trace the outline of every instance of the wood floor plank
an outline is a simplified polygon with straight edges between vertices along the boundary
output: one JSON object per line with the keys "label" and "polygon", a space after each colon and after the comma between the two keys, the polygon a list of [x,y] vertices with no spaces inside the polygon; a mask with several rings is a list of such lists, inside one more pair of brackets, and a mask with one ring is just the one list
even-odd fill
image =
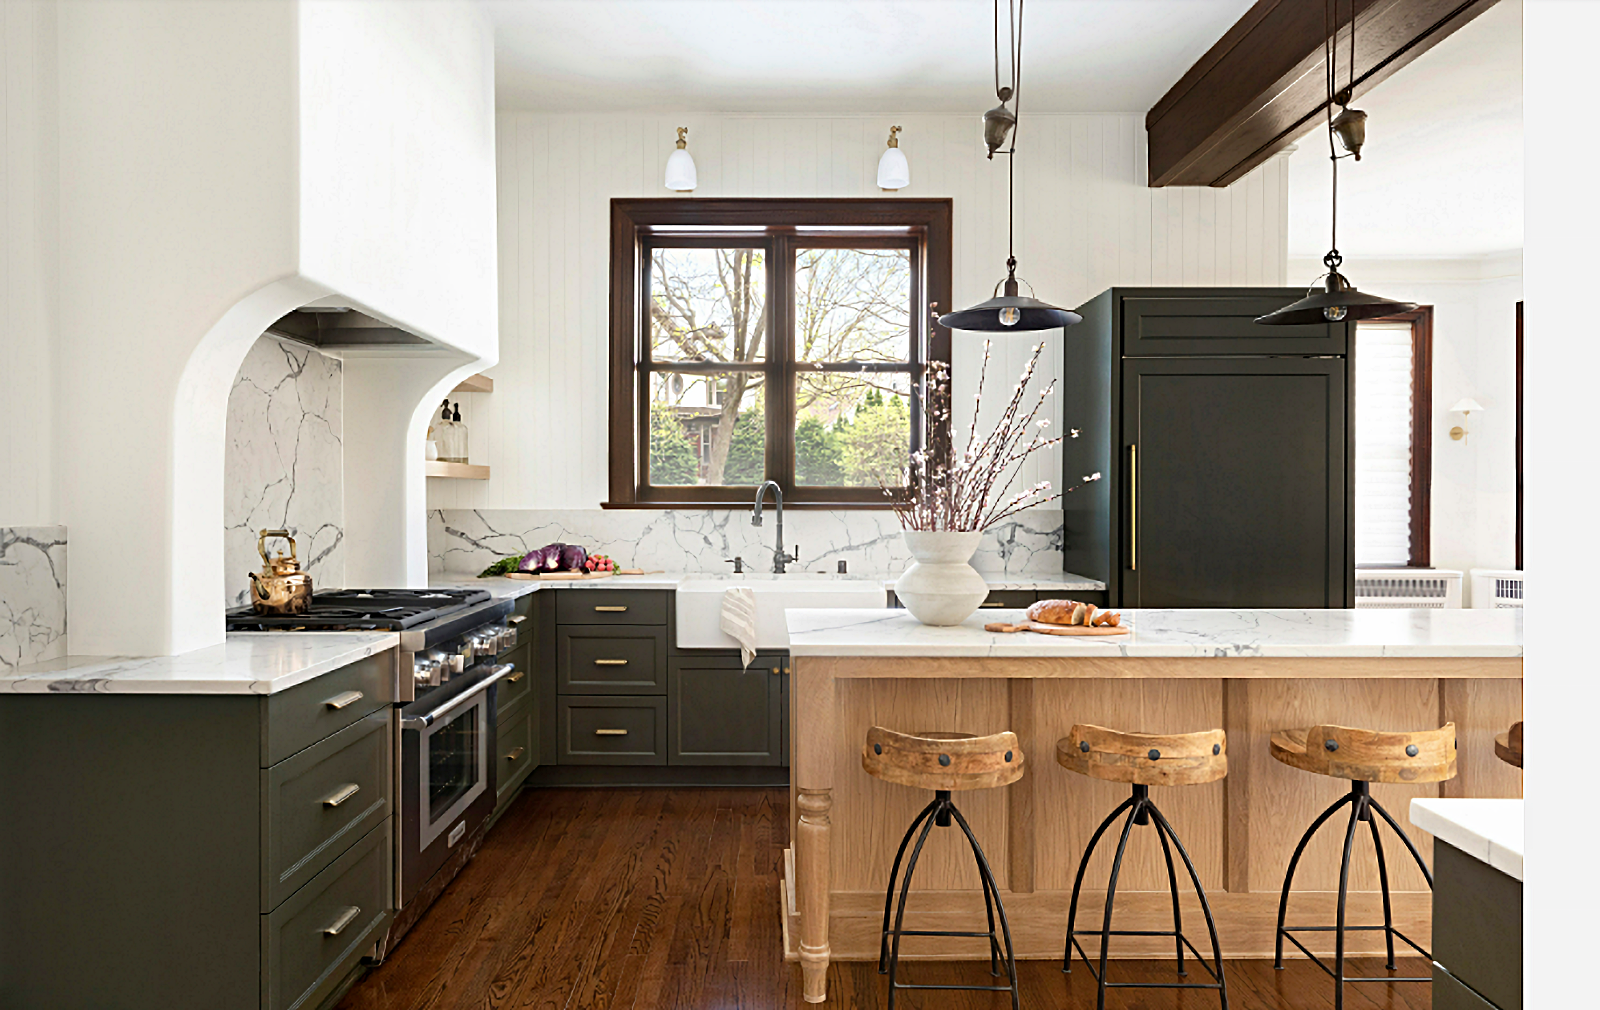
{"label": "wood floor plank", "polygon": [[[779,916],[783,855],[788,839],[786,789],[526,790],[491,832],[479,853],[382,966],[371,971],[340,1001],[339,1010],[806,1010],[797,965],[784,961]],[[1332,1010],[1332,980],[1306,960],[1292,960],[1279,972],[1267,961],[1227,961],[1230,1006],[1237,1010]],[[1096,1005],[1096,985],[1080,964],[1067,976],[1057,961],[1024,961],[1018,965],[1023,1010],[1088,1010]],[[886,1006],[886,980],[871,962],[836,962],[829,966],[829,1006],[850,1010],[879,1010]],[[1367,982],[1346,986],[1347,1010],[1429,1010],[1432,996],[1428,985]],[[1113,1010],[1210,1010],[1219,1004],[1213,993],[1122,989],[1107,999]],[[1004,993],[906,992],[896,1002],[903,1010],[1006,1010],[1010,1000]],[[901,980],[932,983],[991,984],[985,962],[908,961]],[[1170,979],[1171,962],[1122,961],[1113,963],[1114,980]],[[1382,976],[1382,960],[1359,959],[1349,966],[1351,975]],[[1403,974],[1425,974],[1426,962],[1416,958],[1400,962]]]}

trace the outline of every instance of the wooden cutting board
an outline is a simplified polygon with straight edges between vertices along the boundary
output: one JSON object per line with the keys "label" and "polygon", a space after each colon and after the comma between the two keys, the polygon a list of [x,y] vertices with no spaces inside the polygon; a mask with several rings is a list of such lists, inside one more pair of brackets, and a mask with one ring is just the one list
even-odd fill
{"label": "wooden cutting board", "polygon": [[596,573],[583,573],[582,572],[518,572],[508,573],[506,577],[514,579],[549,581],[587,580],[609,578],[616,573],[612,572]]}
{"label": "wooden cutting board", "polygon": [[1034,622],[1025,622],[1020,624],[995,623],[985,624],[984,631],[999,633],[1033,632],[1047,635],[1096,637],[1127,634],[1131,629],[1125,626],[1102,626],[1098,627],[1053,625]]}

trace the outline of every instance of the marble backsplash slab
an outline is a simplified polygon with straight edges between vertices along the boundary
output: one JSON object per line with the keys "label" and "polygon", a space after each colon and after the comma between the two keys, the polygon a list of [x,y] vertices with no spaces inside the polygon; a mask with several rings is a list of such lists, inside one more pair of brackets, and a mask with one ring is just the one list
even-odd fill
{"label": "marble backsplash slab", "polygon": [[229,395],[225,471],[225,582],[228,607],[249,604],[249,573],[262,568],[256,545],[260,529],[288,529],[296,539],[299,560],[320,589],[344,586],[342,448],[342,362],[305,345],[264,336],[257,340],[241,367]]}
{"label": "marble backsplash slab", "polygon": [[[614,558],[620,566],[677,572],[729,572],[725,560],[742,555],[750,571],[769,571],[777,525],[769,506],[762,527],[751,526],[751,510],[432,510],[428,519],[429,574],[476,573],[504,556],[523,553],[553,542],[574,543]],[[838,560],[845,560],[852,572],[897,573],[911,564],[896,516],[885,510],[793,510],[785,513],[785,546],[791,553],[798,544],[801,570],[835,572]],[[1063,513],[1059,510],[1031,509],[985,533],[972,565],[985,574],[1059,574],[1062,570]]]}
{"label": "marble backsplash slab", "polygon": [[67,650],[66,581],[67,542],[65,526],[0,527],[0,671],[65,655]]}

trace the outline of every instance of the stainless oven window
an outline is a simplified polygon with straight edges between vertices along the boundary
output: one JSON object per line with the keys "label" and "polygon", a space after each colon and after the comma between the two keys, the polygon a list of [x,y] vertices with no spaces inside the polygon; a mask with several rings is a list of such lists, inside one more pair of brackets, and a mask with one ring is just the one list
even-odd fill
{"label": "stainless oven window", "polygon": [[437,729],[431,736],[428,746],[428,821],[435,823],[447,816],[453,806],[481,780],[481,771],[478,760],[481,729],[478,706],[471,706]]}

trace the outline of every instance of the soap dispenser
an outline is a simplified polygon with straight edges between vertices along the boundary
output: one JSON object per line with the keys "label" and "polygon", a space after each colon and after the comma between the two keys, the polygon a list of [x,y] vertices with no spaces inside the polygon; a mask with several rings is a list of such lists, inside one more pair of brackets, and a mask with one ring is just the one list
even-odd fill
{"label": "soap dispenser", "polygon": [[453,439],[451,451],[453,462],[467,463],[469,458],[467,426],[462,422],[459,410],[459,403],[456,403],[452,411],[451,428]]}

